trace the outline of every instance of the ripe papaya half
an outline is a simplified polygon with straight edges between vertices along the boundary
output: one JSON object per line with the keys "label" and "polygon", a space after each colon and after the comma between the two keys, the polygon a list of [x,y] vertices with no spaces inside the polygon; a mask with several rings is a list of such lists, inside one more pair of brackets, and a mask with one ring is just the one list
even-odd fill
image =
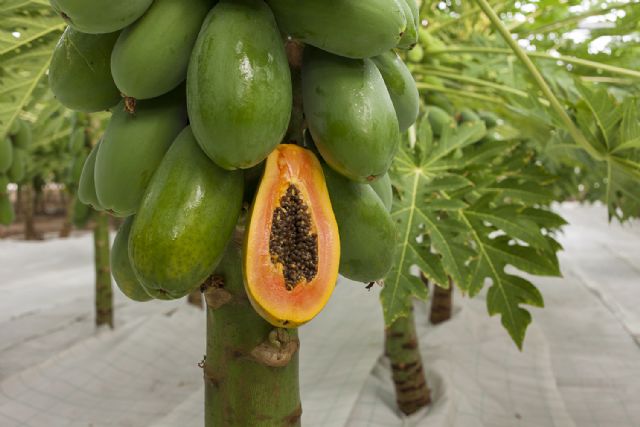
{"label": "ripe papaya half", "polygon": [[91,1],[83,0],[50,0],[52,6],[70,26],[84,33],[94,34],[114,32],[128,26],[142,16],[154,0],[95,0]]}
{"label": "ripe papaya half", "polygon": [[186,295],[199,286],[215,269],[234,230],[242,207],[243,191],[243,171],[225,171],[210,161],[197,144],[191,130],[188,126],[177,137],[151,180],[133,224],[129,244],[130,259],[136,275],[148,293],[156,298],[175,299]]}
{"label": "ripe papaya half", "polygon": [[332,168],[351,179],[358,181],[371,181],[386,173],[398,148],[400,137],[398,122],[392,101],[379,71],[371,60],[350,59],[330,54],[314,48],[306,48],[305,53],[302,78],[304,109],[310,132],[317,147],[323,158]]}
{"label": "ripe papaya half", "polygon": [[410,126],[414,124],[418,116],[420,103],[419,93],[416,84],[410,71],[400,57],[394,51],[389,51],[372,59],[380,71],[394,106],[398,121],[399,127],[401,132],[405,132]]}
{"label": "ripe papaya half", "polygon": [[186,116],[181,97],[177,90],[160,98],[137,102],[135,114],[127,112],[123,101],[117,106],[107,127],[96,158],[94,175],[96,192],[100,205],[118,216],[129,216],[136,212],[148,183],[174,139],[186,125]]}
{"label": "ripe papaya half", "polygon": [[390,212],[392,207],[393,197],[393,190],[392,186],[391,179],[388,173],[377,180],[371,183],[369,183],[383,203],[387,211]]}
{"label": "ripe papaya half", "polygon": [[13,162],[13,154],[14,150],[10,138],[0,139],[0,173],[4,173],[9,170]]}
{"label": "ripe papaya half", "polygon": [[322,1],[310,0],[266,0],[273,11],[279,26],[285,33],[308,44],[340,56],[354,58],[365,58],[377,55],[396,46],[400,40],[407,26],[407,19],[399,0],[326,0]]}
{"label": "ripe papaya half", "polygon": [[307,322],[317,315],[326,304],[334,289],[337,279],[340,255],[340,238],[320,163],[311,151],[295,145],[282,144],[268,157],[263,177],[253,204],[249,222],[245,235],[244,266],[246,291],[253,306],[271,324],[281,327],[296,327]]}
{"label": "ripe papaya half", "polygon": [[93,147],[86,160],[85,160],[78,184],[78,199],[84,204],[92,206],[95,209],[101,211],[105,209],[100,204],[96,195],[95,182],[95,164],[99,146],[103,142],[101,141]]}
{"label": "ripe papaya half", "polygon": [[324,171],[331,201],[336,218],[340,234],[341,247],[340,274],[354,281],[369,282],[381,279],[388,273],[392,266],[397,236],[394,222],[381,200],[370,185],[357,183],[349,180],[338,174],[326,166]]}
{"label": "ripe papaya half", "polygon": [[249,168],[263,161],[281,141],[287,130],[291,114],[292,96],[290,71],[283,42],[272,13],[262,0],[221,1],[211,11],[205,20],[192,54],[187,77],[187,98],[189,117],[193,132],[203,150],[219,166],[226,169]]}
{"label": "ripe papaya half", "polygon": [[153,299],[142,286],[136,276],[131,266],[129,255],[128,245],[131,227],[135,216],[131,216],[126,219],[117,232],[111,251],[111,256],[110,261],[112,274],[119,288],[126,296],[135,301],[143,302]]}
{"label": "ripe papaya half", "polygon": [[10,200],[8,194],[0,194],[0,224],[7,226],[11,224],[15,219],[15,214]]}
{"label": "ripe papaya half", "polygon": [[174,0],[155,0],[145,14],[136,22],[122,31],[114,47],[111,59],[111,69],[116,85],[124,95],[138,99],[145,99],[157,97],[174,89],[185,79],[190,56],[204,19],[211,7],[211,0],[178,1]]}
{"label": "ripe papaya half", "polygon": [[[118,103],[121,97],[112,77],[110,66],[110,58],[113,47],[118,37],[118,33],[113,33],[96,35],[80,33],[68,26],[54,50],[49,69],[49,85],[56,98],[65,106],[76,111],[93,112],[109,109]],[[94,3],[83,1],[89,5]]]}

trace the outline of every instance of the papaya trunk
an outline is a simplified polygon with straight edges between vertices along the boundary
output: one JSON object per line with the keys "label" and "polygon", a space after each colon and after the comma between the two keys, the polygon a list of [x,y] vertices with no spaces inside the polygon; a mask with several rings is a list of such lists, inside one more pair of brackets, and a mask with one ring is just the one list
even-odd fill
{"label": "papaya trunk", "polygon": [[113,329],[113,298],[110,267],[109,226],[109,218],[107,214],[103,212],[96,212],[95,219],[95,223],[93,235],[94,239],[95,273],[95,294],[96,326],[107,325]]}
{"label": "papaya trunk", "polygon": [[449,288],[445,289],[435,284],[431,300],[430,322],[435,325],[446,321],[451,318],[453,301],[453,283],[450,278],[449,283]]}
{"label": "papaya trunk", "polygon": [[34,218],[34,207],[35,206],[33,185],[29,184],[21,186],[22,211],[24,218],[24,236],[25,240],[39,240],[39,235],[35,229]]}
{"label": "papaya trunk", "polygon": [[398,407],[404,414],[409,415],[428,405],[431,401],[430,390],[426,382],[416,331],[413,311],[408,316],[397,319],[385,330],[385,354],[390,360]]}
{"label": "papaya trunk", "polygon": [[76,197],[76,195],[69,192],[67,194],[65,206],[65,219],[59,233],[59,238],[66,238],[70,236],[73,226],[74,205]]}
{"label": "papaya trunk", "polygon": [[203,366],[205,385],[205,427],[240,426],[265,427],[299,426],[302,409],[300,404],[298,370],[298,351],[299,343],[296,329],[288,330],[275,328],[262,319],[253,309],[244,290],[240,248],[238,244],[231,243],[216,273],[203,286],[207,310],[207,331],[206,354]]}
{"label": "papaya trunk", "polygon": [[197,289],[193,291],[187,296],[187,302],[192,305],[198,308],[202,309],[203,307],[203,299],[201,291]]}

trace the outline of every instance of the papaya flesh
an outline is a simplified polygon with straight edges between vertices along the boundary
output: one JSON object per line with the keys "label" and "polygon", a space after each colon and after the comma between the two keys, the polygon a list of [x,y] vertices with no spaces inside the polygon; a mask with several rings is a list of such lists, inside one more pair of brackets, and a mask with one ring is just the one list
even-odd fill
{"label": "papaya flesh", "polygon": [[0,173],[5,173],[10,169],[13,162],[14,152],[13,146],[9,138],[0,139]]}
{"label": "papaya flesh", "polygon": [[282,31],[294,38],[333,54],[351,58],[366,58],[377,55],[396,46],[399,42],[407,26],[407,21],[402,5],[395,0],[326,0],[322,1],[310,0],[267,0]]}
{"label": "papaya flesh", "polygon": [[126,96],[138,99],[145,99],[157,97],[173,90],[185,79],[190,56],[203,21],[211,6],[211,0],[192,0],[187,2],[172,0],[155,0],[145,14],[136,22],[122,31],[114,47],[111,57],[111,69],[116,86]]}
{"label": "papaya flesh", "polygon": [[160,98],[137,102],[134,115],[126,111],[124,101],[117,106],[107,127],[96,158],[95,167],[95,188],[99,203],[105,209],[118,216],[128,216],[136,213],[146,188],[155,171],[172,142],[186,125],[186,113],[179,94],[175,91]]}
{"label": "papaya flesh", "polygon": [[211,11],[205,21],[191,56],[187,81],[187,101],[190,122],[195,136],[205,153],[219,166],[226,169],[249,168],[263,161],[281,141],[287,130],[291,114],[292,100],[291,77],[283,42],[272,13],[262,0],[240,0],[233,2],[220,2]]}
{"label": "papaya flesh", "polygon": [[84,0],[50,0],[52,6],[61,17],[73,28],[84,33],[94,34],[114,32],[123,28],[129,25],[142,16],[154,0],[94,0],[90,1]]}
{"label": "papaya flesh", "polygon": [[374,190],[383,203],[387,211],[390,212],[392,207],[393,197],[393,190],[391,180],[388,173],[382,177],[374,182],[370,183],[371,186]]}
{"label": "papaya flesh", "polygon": [[370,185],[353,182],[341,176],[329,168],[324,167],[325,175],[331,201],[336,218],[340,234],[341,247],[340,274],[352,280],[363,282],[371,282],[381,279],[388,273],[392,266],[397,236],[394,222],[381,200]]}
{"label": "papaya flesh", "polygon": [[[118,103],[121,97],[112,77],[110,66],[110,58],[113,47],[118,37],[118,33],[113,33],[96,35],[80,33],[68,26],[54,50],[49,69],[49,85],[56,98],[65,106],[76,111],[93,112],[109,109]],[[93,3],[82,0],[87,4]]]}
{"label": "papaya flesh", "polygon": [[312,48],[306,48],[305,52],[302,78],[304,109],[310,132],[317,147],[323,158],[332,168],[351,179],[358,181],[371,181],[386,173],[396,153],[399,144],[400,136],[398,121],[392,101],[379,71],[370,59],[360,60],[340,57]]}
{"label": "papaya flesh", "polygon": [[105,209],[100,204],[96,195],[95,182],[95,164],[99,146],[103,141],[99,141],[92,149],[85,161],[83,166],[78,185],[78,193],[77,191],[78,198],[83,204],[92,206],[95,209],[100,211]]}
{"label": "papaya flesh", "polygon": [[290,328],[306,323],[318,314],[326,304],[334,289],[337,279],[340,255],[340,238],[320,163],[311,151],[295,145],[282,144],[267,159],[265,171],[252,207],[250,218],[245,234],[244,267],[245,286],[251,302],[257,312],[274,326]]}
{"label": "papaya flesh", "polygon": [[420,103],[419,93],[415,82],[411,73],[400,57],[393,50],[372,58],[382,76],[394,106],[398,121],[400,131],[405,132],[410,126],[414,124],[418,116]]}
{"label": "papaya flesh", "polygon": [[119,229],[112,245],[110,262],[111,264],[111,271],[116,283],[119,288],[126,296],[135,301],[143,302],[153,299],[144,289],[135,275],[130,263],[128,245],[131,227],[134,217],[132,216],[126,219]]}
{"label": "papaya flesh", "polygon": [[133,223],[129,243],[129,253],[131,262],[137,277],[150,295],[162,299],[175,299],[185,296],[201,285],[216,267],[237,223],[241,211],[243,194],[243,171],[226,171],[215,165],[199,147],[189,126],[178,136],[152,178],[138,212]]}

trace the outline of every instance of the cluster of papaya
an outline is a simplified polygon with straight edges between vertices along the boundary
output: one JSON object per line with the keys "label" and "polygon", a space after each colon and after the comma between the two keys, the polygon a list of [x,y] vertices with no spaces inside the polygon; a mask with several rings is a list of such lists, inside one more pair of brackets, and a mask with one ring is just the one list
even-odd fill
{"label": "cluster of papaya", "polygon": [[7,192],[7,187],[10,182],[19,183],[24,179],[27,162],[27,147],[31,144],[32,135],[31,128],[28,122],[18,119],[16,119],[13,123],[8,135],[4,140],[0,140],[0,224],[5,225],[11,224],[15,218],[15,214]]}
{"label": "cluster of papaya", "polygon": [[[409,49],[418,41],[418,9],[415,0],[333,0],[301,2],[297,0],[115,0],[105,1],[51,0],[52,5],[69,24],[56,48],[49,72],[50,86],[60,102],[77,111],[111,110],[112,115],[101,141],[94,146],[83,167],[78,192],[81,201],[126,219],[112,247],[112,271],[122,291],[135,300],[180,298],[198,287],[215,269],[238,224],[244,224],[244,276],[248,297],[258,312],[276,326],[294,327],[310,320],[323,308],[334,288],[338,273],[357,281],[370,282],[383,278],[390,269],[396,240],[394,224],[390,216],[391,184],[387,171],[398,148],[401,133],[413,124],[418,114],[419,96],[411,74],[394,49]],[[302,102],[304,139],[287,139],[298,92]],[[252,195],[251,209],[243,210],[245,194]],[[292,68],[301,79],[292,78]]]}

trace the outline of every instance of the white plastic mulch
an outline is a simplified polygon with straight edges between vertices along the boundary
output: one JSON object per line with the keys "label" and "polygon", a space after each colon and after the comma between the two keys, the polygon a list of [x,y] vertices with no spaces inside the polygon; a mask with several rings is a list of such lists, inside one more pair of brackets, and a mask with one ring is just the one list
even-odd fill
{"label": "white plastic mulch", "polygon": [[[341,280],[327,308],[301,331],[301,383],[304,426],[489,426],[640,426],[640,260],[640,229],[608,224],[602,207],[580,207],[569,204],[558,209],[571,223],[562,239],[566,251],[561,256],[564,279],[534,278],[545,297],[546,309],[532,310],[534,319],[527,334],[523,353],[517,350],[496,318],[488,318],[482,296],[470,301],[457,296],[454,319],[435,328],[427,323],[427,306],[418,303],[415,311],[425,366],[434,404],[411,417],[401,417],[396,411],[388,364],[382,356],[383,324],[377,289],[366,291],[363,285]],[[115,426],[194,427],[202,425],[202,375],[197,365],[204,351],[204,314],[183,301],[132,303],[116,291],[116,329],[95,331],[93,324],[93,259],[91,235],[36,243],[0,241],[0,426]]]}

